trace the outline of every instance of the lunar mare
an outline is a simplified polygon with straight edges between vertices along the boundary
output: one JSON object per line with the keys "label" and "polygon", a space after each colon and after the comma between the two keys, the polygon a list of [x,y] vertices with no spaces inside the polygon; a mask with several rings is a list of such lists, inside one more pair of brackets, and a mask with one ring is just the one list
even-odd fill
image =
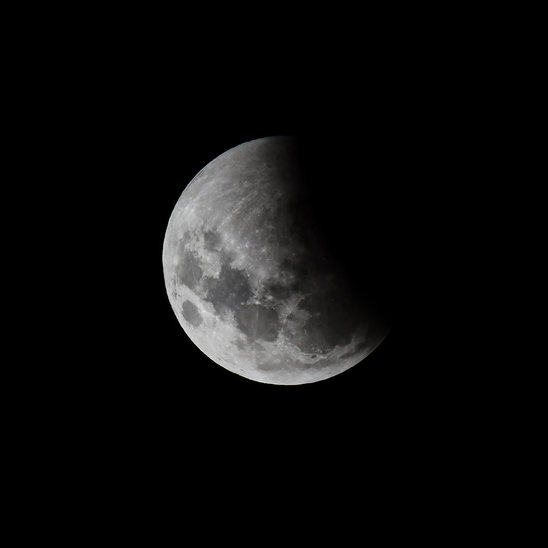
{"label": "lunar mare", "polygon": [[199,349],[216,363],[233,372],[259,382],[289,385],[316,382],[341,373],[364,359],[383,339],[390,328],[379,322],[373,312],[358,304],[342,272],[330,261],[305,214],[306,195],[295,151],[295,141],[289,137],[270,137],[244,143],[224,153],[201,170],[182,193],[171,215],[164,240],[163,265],[166,288],[171,305],[182,328]]}

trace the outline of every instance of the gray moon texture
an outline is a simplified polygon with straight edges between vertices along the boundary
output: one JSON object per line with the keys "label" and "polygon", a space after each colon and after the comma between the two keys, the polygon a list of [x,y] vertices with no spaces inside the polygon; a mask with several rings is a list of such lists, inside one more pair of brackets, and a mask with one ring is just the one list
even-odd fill
{"label": "gray moon texture", "polygon": [[278,136],[249,141],[229,150],[212,161],[198,173],[182,193],[169,219],[163,247],[163,269],[169,301],[183,330],[198,348],[213,361],[232,372],[255,381],[280,385],[294,385],[317,382],[338,375],[362,361],[381,343],[390,327],[379,321],[372,310],[356,305],[352,289],[337,265],[331,262],[315,232],[302,218],[300,206],[306,200],[295,155],[295,141],[292,137]]}

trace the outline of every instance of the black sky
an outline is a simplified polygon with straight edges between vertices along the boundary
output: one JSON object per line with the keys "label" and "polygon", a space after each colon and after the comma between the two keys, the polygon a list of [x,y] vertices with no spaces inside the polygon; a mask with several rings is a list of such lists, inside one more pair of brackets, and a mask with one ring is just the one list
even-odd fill
{"label": "black sky", "polygon": [[[411,411],[421,408],[422,379],[419,344],[406,347],[404,326],[398,319],[398,302],[403,289],[400,277],[404,263],[400,255],[402,220],[397,218],[401,204],[402,173],[404,161],[398,153],[397,139],[387,133],[373,111],[356,109],[352,123],[345,118],[335,124],[336,108],[313,104],[306,120],[302,110],[274,102],[271,93],[263,101],[234,103],[232,116],[216,120],[199,112],[210,107],[204,101],[189,106],[185,116],[178,116],[168,107],[123,122],[130,124],[128,141],[119,148],[130,169],[114,176],[112,197],[124,212],[118,220],[119,247],[114,250],[111,293],[113,316],[106,320],[110,328],[109,359],[102,372],[112,383],[111,400],[132,408],[133,413],[152,424],[160,432],[177,431],[233,437],[248,446],[274,436],[286,447],[306,439],[330,452],[339,444],[354,444],[371,430],[390,435],[384,429],[403,429]],[[318,160],[313,170],[318,180],[318,197],[326,214],[325,231],[337,244],[342,257],[346,254],[358,266],[373,259],[383,263],[375,281],[391,302],[394,327],[387,339],[362,363],[335,378],[311,385],[283,387],[257,383],[232,374],[208,359],[186,336],[172,312],[164,286],[161,258],[163,240],[169,216],[182,190],[200,169],[224,151],[247,140],[278,134],[299,136]],[[370,122],[365,126],[360,118],[367,115]]]}
{"label": "black sky", "polygon": [[[424,197],[432,187],[441,151],[436,115],[425,116],[426,101],[410,87],[403,94],[400,79],[362,79],[358,73],[349,78],[326,81],[326,73],[230,70],[205,77],[190,66],[177,70],[160,59],[134,58],[133,65],[115,65],[109,90],[91,102],[85,116],[93,141],[89,191],[100,206],[93,213],[92,237],[96,240],[92,268],[100,313],[87,351],[91,359],[78,373],[79,387],[73,397],[93,398],[89,420],[103,425],[105,435],[121,447],[135,447],[142,439],[144,455],[166,459],[171,470],[178,458],[212,463],[207,473],[225,475],[229,467],[278,467],[284,470],[294,461],[322,467],[347,463],[356,474],[362,459],[371,454],[395,462],[415,444],[431,443],[448,418],[444,402],[455,393],[445,364],[449,357],[440,340],[429,335],[438,321],[425,290],[436,286],[435,256],[423,253],[424,234],[432,232],[426,218]],[[168,220],[179,195],[200,169],[220,154],[245,141],[272,135],[297,135],[306,145],[312,179],[318,182],[318,201],[325,214],[325,231],[339,246],[341,257],[372,260],[380,266],[372,280],[390,302],[394,327],[388,337],[365,361],[337,377],[309,385],[288,387],[259,384],[228,372],[204,356],[186,336],[171,309],[164,286],[161,249]]]}
{"label": "black sky", "polygon": [[[46,38],[31,47],[31,59],[44,57],[39,73],[23,62],[21,71],[32,73],[27,110],[39,105],[40,115],[28,132],[46,152],[44,160],[30,156],[24,161],[39,167],[38,186],[54,197],[62,214],[43,208],[60,232],[43,239],[40,225],[31,224],[33,237],[20,244],[28,247],[33,269],[53,272],[59,287],[49,287],[37,275],[29,289],[46,290],[53,302],[63,294],[69,302],[60,322],[35,296],[36,308],[25,312],[29,332],[46,323],[53,327],[43,346],[23,338],[18,363],[31,346],[38,346],[38,358],[15,366],[22,372],[24,397],[9,410],[32,415],[20,436],[32,440],[26,472],[12,474],[16,480],[34,472],[52,482],[36,505],[51,508],[62,525],[73,521],[52,503],[56,495],[91,522],[77,532],[87,534],[105,521],[137,534],[156,511],[160,525],[152,527],[155,541],[167,522],[182,537],[196,522],[201,536],[220,529],[218,517],[228,515],[236,535],[258,528],[260,543],[277,532],[292,539],[294,524],[304,526],[306,539],[336,523],[336,545],[352,525],[361,539],[368,533],[371,514],[365,501],[390,522],[383,533],[399,529],[407,538],[417,522],[427,531],[447,511],[443,503],[469,481],[467,466],[481,477],[492,464],[486,460],[477,467],[479,443],[500,419],[484,397],[494,390],[490,381],[482,386],[473,323],[483,287],[470,283],[480,295],[467,301],[463,277],[474,279],[478,266],[458,237],[467,226],[465,205],[472,203],[489,171],[475,173],[470,157],[482,156],[487,137],[476,129],[491,95],[478,102],[478,78],[467,76],[471,62],[458,59],[469,34],[460,25],[447,50],[403,16],[401,35],[392,13],[382,24],[375,18],[327,6],[326,21],[315,21],[316,11],[266,5],[250,20],[247,5],[240,21],[243,31],[222,16],[215,30],[209,13],[197,17],[185,6],[180,17],[159,11],[155,19],[149,8],[112,11],[57,18],[67,35],[44,23]],[[332,379],[309,385],[287,387],[260,384],[230,373],[204,356],[183,332],[168,302],[162,273],[162,243],[170,214],[185,185],[210,161],[241,142],[271,135],[298,135],[306,144],[320,209],[325,212],[325,233],[338,243],[341,257],[371,259],[379,266],[370,282],[390,301],[393,328],[387,339],[362,363]],[[478,74],[485,73],[498,44],[490,42],[489,55],[478,61]],[[32,252],[36,237],[46,246],[45,259],[38,262]],[[449,535],[460,529],[466,513],[458,506]],[[444,36],[446,20],[431,22],[430,15],[423,21]],[[481,481],[473,484],[462,507],[467,511]],[[50,258],[52,244],[61,248],[62,260]],[[484,404],[488,411],[478,423],[476,409]],[[32,386],[32,405],[27,405],[27,386]],[[34,504],[35,497],[21,488],[22,495]],[[53,52],[42,46],[57,41]]]}

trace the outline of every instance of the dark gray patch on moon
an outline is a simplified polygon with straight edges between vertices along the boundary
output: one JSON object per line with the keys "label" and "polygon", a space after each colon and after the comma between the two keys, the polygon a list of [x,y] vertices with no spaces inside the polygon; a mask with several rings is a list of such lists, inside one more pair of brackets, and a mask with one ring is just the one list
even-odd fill
{"label": "dark gray patch on moon", "polygon": [[197,327],[201,324],[203,320],[201,315],[197,307],[191,301],[185,300],[182,305],[182,314],[186,321],[195,327]]}
{"label": "dark gray patch on moon", "polygon": [[209,251],[218,251],[221,246],[221,239],[220,235],[216,232],[212,231],[205,231],[204,234],[204,248]]}
{"label": "dark gray patch on moon", "polygon": [[302,333],[295,342],[305,353],[327,353],[338,345],[343,346],[351,342],[352,336],[359,322],[359,316],[344,292],[333,289],[320,291],[308,296],[301,302],[300,307],[311,315],[306,322]]}
{"label": "dark gray patch on moon", "polygon": [[195,289],[201,279],[203,274],[203,270],[200,265],[198,257],[192,252],[185,248],[182,244],[179,248],[179,262],[176,268],[176,275],[180,284],[185,285],[191,289]]}
{"label": "dark gray patch on moon", "polygon": [[272,299],[278,302],[286,299],[290,297],[294,294],[296,289],[292,286],[285,285],[273,282],[264,284],[263,298]]}
{"label": "dark gray patch on moon", "polygon": [[[247,304],[252,295],[252,291],[244,271],[230,267],[226,262],[221,267],[219,278],[205,277],[203,282],[204,292],[204,298],[213,305],[217,313],[221,314],[227,312],[233,312],[238,327],[247,337],[250,342],[258,340],[273,341],[277,338],[280,326],[277,312],[270,308],[257,304]],[[210,239],[216,246],[218,242]]]}
{"label": "dark gray patch on moon", "polygon": [[277,312],[269,308],[255,304],[240,306],[235,315],[237,324],[240,330],[245,333],[250,341],[262,340],[267,341],[275,341],[278,335],[280,326]]}
{"label": "dark gray patch on moon", "polygon": [[282,273],[287,273],[293,277],[300,284],[306,285],[310,275],[310,268],[312,264],[315,269],[316,265],[312,259],[312,257],[307,257],[304,252],[299,259],[285,258],[282,261],[280,267]]}
{"label": "dark gray patch on moon", "polygon": [[222,313],[228,309],[235,312],[248,301],[252,294],[251,288],[243,271],[232,268],[226,264],[223,264],[218,278],[204,277],[205,299],[210,302],[218,313]]}

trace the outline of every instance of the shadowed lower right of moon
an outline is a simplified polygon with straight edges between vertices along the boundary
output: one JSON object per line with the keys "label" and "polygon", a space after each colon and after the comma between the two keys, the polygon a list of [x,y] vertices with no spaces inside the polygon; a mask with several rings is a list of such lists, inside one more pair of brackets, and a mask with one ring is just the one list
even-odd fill
{"label": "shadowed lower right of moon", "polygon": [[304,194],[308,199],[299,205],[299,217],[301,224],[313,228],[314,233],[322,245],[330,264],[335,264],[346,282],[355,305],[361,308],[373,309],[380,322],[389,325],[393,324],[396,294],[397,234],[396,204],[398,200],[392,167],[400,160],[390,157],[390,150],[382,142],[376,143],[346,139],[342,136],[320,137],[305,136],[296,139],[297,157]]}

